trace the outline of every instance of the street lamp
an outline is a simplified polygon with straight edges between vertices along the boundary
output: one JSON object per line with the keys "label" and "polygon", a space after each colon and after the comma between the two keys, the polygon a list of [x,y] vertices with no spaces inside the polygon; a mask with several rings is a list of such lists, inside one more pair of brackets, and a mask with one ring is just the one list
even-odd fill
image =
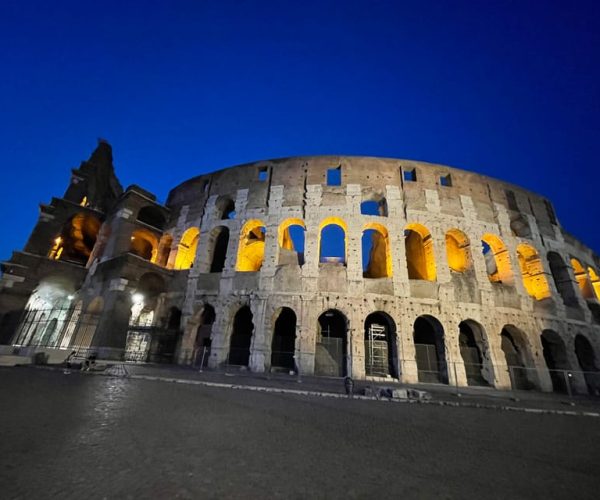
{"label": "street lamp", "polygon": [[144,299],[144,295],[140,293],[134,293],[132,296],[132,302],[135,304],[140,304],[142,303]]}

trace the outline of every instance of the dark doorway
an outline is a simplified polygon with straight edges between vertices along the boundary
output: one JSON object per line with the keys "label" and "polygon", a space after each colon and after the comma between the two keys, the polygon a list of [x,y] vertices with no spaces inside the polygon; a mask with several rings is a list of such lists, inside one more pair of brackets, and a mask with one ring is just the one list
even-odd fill
{"label": "dark doorway", "polygon": [[348,374],[347,359],[347,321],[345,317],[341,312],[332,309],[322,313],[318,320],[319,326],[317,337],[315,356],[315,374],[319,375],[339,377],[343,377]]}
{"label": "dark doorway", "polygon": [[248,366],[249,361],[251,340],[254,327],[252,322],[253,316],[248,306],[243,306],[235,315],[230,343],[229,360],[229,364],[243,366]]}
{"label": "dark doorway", "polygon": [[570,306],[577,306],[578,302],[573,283],[570,276],[568,268],[560,255],[555,252],[548,252],[547,257],[550,269],[557,289],[565,305]]}
{"label": "dark doorway", "polygon": [[220,227],[216,229],[216,236],[213,235],[214,239],[214,243],[211,263],[210,272],[213,273],[217,273],[222,272],[225,265],[229,240],[229,230],[225,227]]}
{"label": "dark doorway", "polygon": [[381,312],[375,312],[366,317],[365,323],[365,373],[369,376],[377,376],[398,378],[398,357],[397,352],[396,329],[394,321],[388,314]]}
{"label": "dark doorway", "polygon": [[296,331],[296,315],[292,309],[284,307],[279,314],[275,322],[271,350],[271,368],[281,368],[287,371],[291,371],[295,369],[294,362]]}
{"label": "dark doorway", "polygon": [[473,386],[485,386],[489,385],[488,381],[484,378],[484,371],[483,356],[485,347],[482,330],[480,326],[467,321],[464,321],[459,324],[459,345],[461,356],[463,360],[468,385]]}
{"label": "dark doorway", "polygon": [[598,394],[600,387],[600,381],[594,352],[589,340],[580,334],[575,337],[575,353],[582,371],[584,371],[584,375],[589,394]]}
{"label": "dark doorway", "polygon": [[437,319],[431,316],[421,316],[415,321],[413,337],[414,341],[419,382],[430,383],[439,383],[448,384],[448,374],[447,365],[445,357],[444,334],[443,327]]}
{"label": "dark doorway", "polygon": [[215,320],[215,312],[213,307],[209,304],[205,304],[200,315],[200,322],[197,328],[195,343],[194,365],[205,366],[208,360],[210,354],[211,340],[212,326]]}
{"label": "dark doorway", "polygon": [[506,362],[513,389],[522,390],[530,390],[534,388],[534,385],[531,380],[533,366],[528,367],[528,357],[523,334],[516,329],[510,329],[506,326],[501,333],[501,347],[505,355]]}
{"label": "dark doorway", "polygon": [[544,330],[541,336],[541,341],[543,349],[543,354],[551,379],[554,392],[567,393],[567,371],[570,369],[566,352],[565,344],[557,333],[551,330]]}

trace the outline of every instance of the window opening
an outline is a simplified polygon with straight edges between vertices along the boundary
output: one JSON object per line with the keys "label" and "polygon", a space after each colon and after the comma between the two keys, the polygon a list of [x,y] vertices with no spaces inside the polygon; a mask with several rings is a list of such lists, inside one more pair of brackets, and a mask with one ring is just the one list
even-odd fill
{"label": "window opening", "polygon": [[341,166],[337,166],[339,167],[328,169],[327,172],[327,185],[330,186],[341,186]]}

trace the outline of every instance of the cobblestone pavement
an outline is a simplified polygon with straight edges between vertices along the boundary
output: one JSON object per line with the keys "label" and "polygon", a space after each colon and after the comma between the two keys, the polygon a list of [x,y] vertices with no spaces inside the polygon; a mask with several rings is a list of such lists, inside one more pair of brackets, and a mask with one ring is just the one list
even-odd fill
{"label": "cobblestone pavement", "polygon": [[424,405],[378,404],[366,401],[225,390],[199,386],[30,369],[4,369],[0,371],[0,498],[13,498],[451,498],[597,498],[600,485],[600,421],[595,418],[543,415]]}

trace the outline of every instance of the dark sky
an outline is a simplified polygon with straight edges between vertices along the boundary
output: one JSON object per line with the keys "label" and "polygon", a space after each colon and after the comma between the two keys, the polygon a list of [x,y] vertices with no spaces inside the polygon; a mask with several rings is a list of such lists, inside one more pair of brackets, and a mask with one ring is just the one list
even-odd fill
{"label": "dark sky", "polygon": [[2,156],[0,260],[8,258],[12,249],[22,248],[37,218],[39,204],[64,193],[72,169],[89,156],[100,136],[112,143],[116,168],[123,185],[139,183],[164,201],[170,187],[203,172],[254,160],[293,155],[332,154],[388,156],[437,162],[483,173],[520,185],[551,198],[564,227],[599,252],[600,246],[598,194],[600,142],[600,2],[569,1],[347,1],[211,2],[201,1],[90,2],[3,0],[0,4],[0,149]]}

